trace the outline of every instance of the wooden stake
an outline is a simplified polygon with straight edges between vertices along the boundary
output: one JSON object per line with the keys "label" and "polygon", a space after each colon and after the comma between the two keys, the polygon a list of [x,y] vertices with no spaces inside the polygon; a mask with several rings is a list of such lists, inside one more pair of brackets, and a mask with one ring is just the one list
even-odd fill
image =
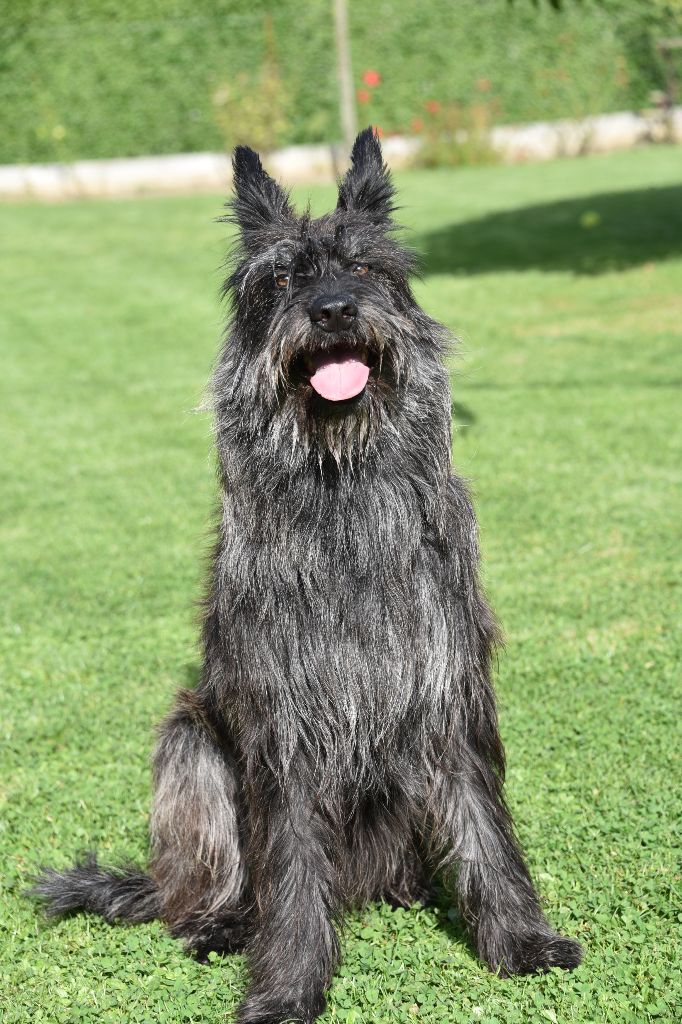
{"label": "wooden stake", "polygon": [[335,36],[339,90],[340,119],[344,143],[348,154],[357,135],[357,126],[354,96],[348,20],[347,0],[333,0],[335,28]]}

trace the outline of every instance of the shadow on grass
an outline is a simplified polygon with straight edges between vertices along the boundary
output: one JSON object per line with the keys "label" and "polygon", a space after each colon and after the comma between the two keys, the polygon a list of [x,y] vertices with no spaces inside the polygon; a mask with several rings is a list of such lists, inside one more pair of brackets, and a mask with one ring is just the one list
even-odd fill
{"label": "shadow on grass", "polygon": [[453,400],[451,403],[451,413],[453,425],[458,428],[470,427],[474,425],[476,421],[476,416],[472,409],[463,403]]}
{"label": "shadow on grass", "polygon": [[190,663],[187,663],[183,668],[184,681],[182,685],[187,688],[192,690],[196,689],[201,679],[202,673],[202,666],[201,662],[194,662]]}
{"label": "shadow on grass", "polygon": [[450,942],[465,947],[474,958],[478,956],[471,934],[459,912],[452,905],[452,897],[448,897],[447,892],[443,889],[437,898],[436,903],[441,912],[439,916],[439,928],[446,936]]}
{"label": "shadow on grass", "polygon": [[443,273],[477,274],[509,270],[569,271],[578,274],[593,275],[668,259],[682,254],[682,186],[599,194],[502,211],[442,228],[419,237],[419,249],[425,253],[424,275]]}

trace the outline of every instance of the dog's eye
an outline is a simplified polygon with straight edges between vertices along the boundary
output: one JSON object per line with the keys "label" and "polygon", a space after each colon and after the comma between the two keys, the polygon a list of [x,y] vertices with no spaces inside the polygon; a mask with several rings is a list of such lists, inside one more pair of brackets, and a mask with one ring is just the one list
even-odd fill
{"label": "dog's eye", "polygon": [[278,288],[286,288],[289,283],[290,277],[289,273],[283,272],[285,273],[279,273],[275,275],[275,282]]}
{"label": "dog's eye", "polygon": [[352,266],[351,270],[353,274],[357,276],[361,276],[365,274],[369,271],[369,267],[367,264],[357,263]]}

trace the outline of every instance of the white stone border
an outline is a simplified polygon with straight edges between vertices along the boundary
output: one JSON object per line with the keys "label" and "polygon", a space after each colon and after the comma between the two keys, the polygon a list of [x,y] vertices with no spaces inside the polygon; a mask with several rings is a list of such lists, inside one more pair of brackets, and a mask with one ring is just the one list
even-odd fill
{"label": "white stone border", "polygon": [[[227,192],[231,182],[231,165],[228,155],[213,153],[193,153],[176,155],[78,161],[72,164],[0,165],[0,199],[55,201],[98,197],[113,198],[172,193]],[[654,111],[639,114],[624,112],[596,116],[577,121],[540,122],[523,125],[494,127],[489,136],[491,146],[505,162],[541,161],[561,157],[625,149],[644,143],[669,141],[682,144],[682,106],[668,112]],[[342,170],[337,146],[314,145],[288,147],[271,154],[266,162],[272,173],[287,184],[328,183]],[[391,137],[382,141],[387,163],[395,169],[410,165],[421,144],[419,138]]]}

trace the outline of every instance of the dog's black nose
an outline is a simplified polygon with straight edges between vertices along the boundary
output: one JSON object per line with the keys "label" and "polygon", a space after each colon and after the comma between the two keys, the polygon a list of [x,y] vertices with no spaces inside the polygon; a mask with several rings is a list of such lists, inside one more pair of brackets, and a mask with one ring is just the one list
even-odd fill
{"label": "dog's black nose", "polygon": [[335,332],[349,329],[357,316],[357,306],[352,297],[346,294],[318,296],[311,304],[309,308],[309,314],[312,321],[327,332]]}

